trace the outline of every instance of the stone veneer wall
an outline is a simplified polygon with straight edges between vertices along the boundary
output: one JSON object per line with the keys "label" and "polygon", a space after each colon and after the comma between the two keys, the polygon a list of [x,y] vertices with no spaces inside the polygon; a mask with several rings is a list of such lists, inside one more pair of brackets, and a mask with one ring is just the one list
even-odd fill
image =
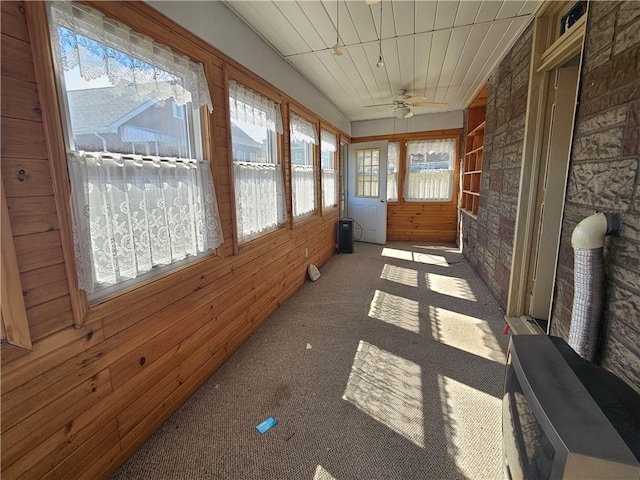
{"label": "stone veneer wall", "polygon": [[461,213],[463,250],[479,275],[488,287],[502,309],[506,308],[508,286],[511,266],[518,193],[522,156],[532,43],[532,24],[524,32],[490,77],[484,143],[484,153],[478,214],[477,220],[465,213]]}
{"label": "stone veneer wall", "polygon": [[551,329],[552,334],[567,338],[570,324],[573,296],[573,251],[570,241],[571,234],[579,221],[597,211],[622,213],[622,229],[619,236],[608,238],[605,252],[607,280],[605,320],[599,360],[601,364],[640,391],[640,186],[638,171],[640,156],[640,1],[621,2],[592,2],[588,20],[585,51],[581,82],[580,100],[572,150]]}

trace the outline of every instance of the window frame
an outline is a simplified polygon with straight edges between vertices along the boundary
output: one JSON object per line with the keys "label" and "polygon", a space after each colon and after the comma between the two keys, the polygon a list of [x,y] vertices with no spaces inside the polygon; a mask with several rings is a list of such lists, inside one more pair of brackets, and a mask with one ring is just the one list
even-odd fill
{"label": "window frame", "polygon": [[[202,260],[216,254],[215,249],[202,251],[196,255],[191,255],[183,259],[174,261],[166,265],[153,266],[150,270],[139,275],[134,278],[126,279],[114,284],[102,285],[94,285],[94,290],[91,294],[84,293],[88,306],[96,305],[107,299],[115,297],[131,289],[150,282],[158,277],[170,274],[194,262]],[[189,152],[187,157],[203,162],[210,162],[205,156],[206,147],[203,117],[207,117],[206,107],[203,106],[194,111],[190,105],[177,106],[171,97],[165,101],[171,103],[171,117],[175,118],[176,107],[184,116],[180,119],[187,134],[187,141]],[[71,112],[66,85],[66,80],[64,72],[54,60],[52,75],[60,105],[59,114],[62,120],[62,125],[65,148],[64,160],[67,160],[67,152],[77,152],[81,150],[76,148],[71,120]],[[95,10],[109,18],[114,18],[89,4],[88,8]],[[174,47],[163,42],[159,42],[164,46],[170,48],[177,53],[182,53]],[[126,22],[121,22],[137,33],[142,33],[136,28],[132,27]],[[50,23],[47,29],[49,43],[51,38]],[[50,18],[50,5],[47,4],[46,15]],[[155,41],[155,37],[143,34]],[[105,153],[117,153],[108,151]]]}
{"label": "window frame", "polygon": [[[340,195],[341,191],[340,150],[341,134],[335,129],[323,122],[320,122],[320,128],[319,132],[320,136],[319,152],[320,176],[320,194],[322,198],[320,200],[320,210],[322,215],[335,211],[340,208]],[[336,192],[335,205],[328,207],[324,207],[324,187],[322,179],[322,130],[325,130],[335,136],[336,142],[336,150],[333,155],[334,165],[337,176],[336,183]]]}
{"label": "window frame", "polygon": [[[66,275],[69,289],[74,326],[78,327],[118,310],[120,303],[113,300],[125,298],[129,303],[158,294],[165,286],[165,278],[179,275],[186,269],[190,269],[202,262],[222,257],[220,247],[202,257],[191,258],[187,265],[177,265],[168,272],[161,272],[148,278],[142,278],[134,287],[123,289],[112,295],[108,295],[90,304],[86,292],[79,289],[71,222],[72,215],[70,202],[71,194],[67,164],[66,133],[62,118],[64,99],[59,96],[49,30],[49,20],[48,7],[45,2],[25,2],[25,14],[29,27],[29,36],[43,120],[45,143],[50,164],[54,197],[59,224]],[[87,2],[87,5],[168,47],[178,53],[204,64],[206,78],[211,79],[211,54],[207,49],[192,41],[187,34],[177,33],[170,23],[143,21],[139,13],[141,7],[137,5],[105,2]],[[211,161],[214,151],[213,139],[206,133],[211,131],[212,115],[203,107],[200,117],[200,126],[202,142],[202,159],[210,163],[215,189],[220,192],[216,163]],[[209,79],[209,91],[213,91],[212,84]]]}
{"label": "window frame", "polygon": [[254,248],[267,238],[277,234],[289,228],[291,224],[290,205],[289,201],[290,193],[286,176],[283,180],[283,192],[287,217],[282,225],[278,225],[263,233],[240,244],[238,239],[237,212],[235,189],[235,176],[233,170],[234,162],[232,148],[233,144],[232,139],[230,110],[229,97],[230,99],[229,86],[230,80],[240,83],[275,102],[279,105],[284,130],[283,134],[275,133],[275,149],[278,162],[285,173],[287,167],[284,156],[284,137],[288,134],[285,125],[285,101],[284,97],[262,82],[256,77],[247,74],[232,65],[224,63],[222,66],[223,74],[225,103],[226,107],[225,118],[227,133],[227,156],[229,163],[231,214],[231,220],[233,247],[233,255],[237,255]]}
{"label": "window frame", "polygon": [[[456,199],[456,195],[455,186],[458,182],[456,180],[457,164],[459,163],[458,154],[459,156],[458,145],[459,139],[452,137],[441,137],[443,138],[416,139],[412,139],[405,141],[404,157],[403,186],[402,192],[398,191],[398,197],[402,196],[403,201],[404,203],[419,204],[421,203],[426,204],[449,203]],[[445,171],[452,171],[451,187],[450,185],[451,199],[433,199],[433,200],[421,198],[414,199],[408,197],[404,187],[411,173],[409,167],[408,151],[409,143],[416,142],[442,141],[445,140],[451,140],[454,144],[453,158],[451,160],[451,168]]]}
{"label": "window frame", "polygon": [[[315,116],[302,110],[296,106],[289,104],[287,120],[288,124],[286,130],[288,137],[289,152],[288,165],[288,182],[289,193],[287,201],[290,206],[290,216],[292,228],[301,223],[320,214],[321,207],[322,203],[319,199],[319,188],[321,175],[319,175],[320,145],[320,126]],[[314,191],[315,193],[313,210],[299,216],[295,216],[293,210],[293,179],[292,175],[293,167],[291,129],[292,112],[311,123],[315,126],[318,139],[317,144],[309,144],[307,148],[313,156],[312,163],[314,170]]]}

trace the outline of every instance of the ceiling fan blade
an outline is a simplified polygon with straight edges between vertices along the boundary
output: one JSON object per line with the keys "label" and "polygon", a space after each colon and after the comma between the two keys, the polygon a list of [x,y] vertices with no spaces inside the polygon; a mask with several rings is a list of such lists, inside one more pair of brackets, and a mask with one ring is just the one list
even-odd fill
{"label": "ceiling fan blade", "polygon": [[417,102],[410,104],[415,107],[438,108],[445,108],[449,106],[449,104],[448,103],[428,102],[424,102],[420,101],[422,102]]}
{"label": "ceiling fan blade", "polygon": [[417,102],[422,102],[426,101],[426,98],[423,96],[411,96],[403,101],[405,101],[405,103],[412,104],[416,103]]}
{"label": "ceiling fan blade", "polygon": [[414,115],[413,111],[411,111],[405,115],[404,116],[405,120],[406,119],[413,117]]}
{"label": "ceiling fan blade", "polygon": [[392,103],[387,103],[389,104],[381,104],[367,105],[363,106],[366,108],[377,107],[386,107],[393,106],[396,104]]}

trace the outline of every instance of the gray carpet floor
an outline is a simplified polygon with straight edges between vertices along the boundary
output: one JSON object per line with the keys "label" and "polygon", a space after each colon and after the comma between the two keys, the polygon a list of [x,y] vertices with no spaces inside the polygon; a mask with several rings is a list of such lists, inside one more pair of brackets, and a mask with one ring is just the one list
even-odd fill
{"label": "gray carpet floor", "polygon": [[[336,255],[321,269],[322,277],[316,282],[308,282],[269,319],[113,476],[113,480],[136,479],[295,479],[322,480],[383,479],[501,479],[501,399],[507,338],[502,333],[503,317],[492,297],[455,248],[396,242],[384,246],[356,243],[355,253]],[[277,425],[261,435],[254,427],[268,416],[277,420]]]}

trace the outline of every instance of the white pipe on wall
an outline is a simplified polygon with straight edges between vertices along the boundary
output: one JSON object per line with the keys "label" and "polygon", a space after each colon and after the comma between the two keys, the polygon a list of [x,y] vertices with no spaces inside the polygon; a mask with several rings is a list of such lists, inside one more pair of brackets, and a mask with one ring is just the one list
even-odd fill
{"label": "white pipe on wall", "polygon": [[606,235],[617,233],[620,227],[620,217],[616,214],[607,214],[599,213],[583,219],[574,230],[572,237],[572,245],[574,249],[574,293],[572,315],[568,342],[577,353],[584,358],[593,361],[597,350],[600,325],[603,312],[605,288],[604,255],[604,240]]}

